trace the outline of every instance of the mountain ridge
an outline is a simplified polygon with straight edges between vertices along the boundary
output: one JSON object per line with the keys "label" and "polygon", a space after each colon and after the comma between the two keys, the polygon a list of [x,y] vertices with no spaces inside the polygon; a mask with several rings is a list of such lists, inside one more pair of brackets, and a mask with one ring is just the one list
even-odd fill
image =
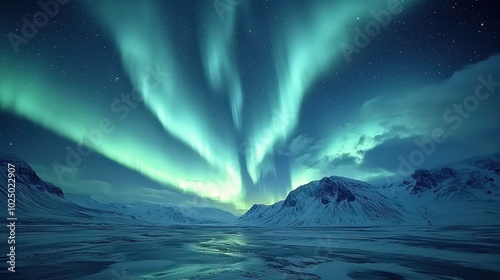
{"label": "mountain ridge", "polygon": [[[130,204],[118,203],[102,203],[97,201],[90,196],[72,194],[65,196],[62,189],[49,182],[42,180],[28,163],[13,154],[0,152],[0,166],[6,166],[10,163],[15,166],[15,175],[16,189],[15,193],[16,205],[16,215],[19,219],[19,223],[30,224],[147,224],[216,224],[225,223],[231,220],[232,215],[236,221],[237,217],[226,211],[218,209],[199,207],[178,207],[171,205],[163,205],[159,203],[150,203],[146,202]],[[0,188],[0,201],[7,203],[7,188]],[[0,181],[7,182],[7,174],[1,171],[0,176]]]}
{"label": "mountain ridge", "polygon": [[[272,205],[253,205],[239,220],[244,224],[263,226],[275,225],[286,226],[303,226],[314,225],[318,226],[370,225],[383,225],[420,224],[424,221],[428,224],[500,224],[500,152],[489,155],[477,156],[431,169],[418,169],[408,176],[380,185],[372,185],[365,182],[339,176],[326,177],[301,186],[289,193],[285,199]],[[318,213],[323,214],[318,222]],[[291,207],[296,209],[290,211],[286,209]],[[321,211],[326,207],[330,211]],[[355,218],[346,219],[346,216]]]}
{"label": "mountain ridge", "polygon": [[[430,169],[417,169],[408,176],[382,184],[372,184],[358,180],[339,176],[329,176],[300,186],[289,193],[285,199],[272,205],[255,204],[243,215],[238,219],[231,213],[215,208],[182,206],[149,202],[125,203],[101,203],[89,196],[65,195],[61,188],[41,179],[28,163],[14,155],[0,152],[0,164],[5,166],[9,163],[16,165],[16,210],[22,217],[23,223],[72,223],[105,224],[234,224],[246,226],[367,226],[390,225],[413,225],[500,224],[500,153],[484,156],[478,156]],[[6,201],[7,196],[6,189],[2,187],[0,201]],[[0,173],[0,180],[7,182],[7,173]]]}

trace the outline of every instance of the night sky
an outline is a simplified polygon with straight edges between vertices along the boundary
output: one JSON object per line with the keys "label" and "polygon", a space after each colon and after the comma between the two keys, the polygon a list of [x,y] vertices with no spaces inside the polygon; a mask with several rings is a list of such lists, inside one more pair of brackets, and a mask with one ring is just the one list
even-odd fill
{"label": "night sky", "polygon": [[[333,175],[371,181],[390,175],[401,175],[402,158],[416,168],[427,168],[477,155],[500,152],[500,86],[500,45],[497,1],[385,1],[327,0],[309,1],[220,0],[214,1],[61,1],[56,10],[52,4],[44,11],[37,1],[3,1],[0,20],[3,37],[0,43],[0,151],[14,153],[31,164],[41,177],[59,186],[67,193],[90,194],[103,200],[124,201],[142,200],[190,205],[213,205],[239,213],[255,203],[269,204],[283,199],[290,190],[310,181]],[[440,141],[430,144],[432,137]]]}

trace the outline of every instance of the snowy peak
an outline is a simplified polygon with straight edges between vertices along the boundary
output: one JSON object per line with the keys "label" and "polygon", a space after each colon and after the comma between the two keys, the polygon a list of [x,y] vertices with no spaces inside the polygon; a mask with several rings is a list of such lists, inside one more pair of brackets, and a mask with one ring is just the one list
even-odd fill
{"label": "snowy peak", "polygon": [[318,193],[318,197],[321,201],[325,205],[330,203],[333,199],[338,203],[342,201],[352,202],[356,200],[355,196],[350,189],[351,188],[361,187],[359,183],[352,180],[347,180],[347,178],[333,177],[326,177],[321,179],[319,183]]}
{"label": "snowy peak", "polygon": [[491,195],[495,195],[499,194],[500,172],[500,154],[494,154],[490,156],[484,156],[472,158],[442,167],[428,170],[422,169],[417,170],[407,179],[403,180],[403,185],[410,190],[411,195],[421,196],[424,195],[432,195],[437,199],[486,198]]}
{"label": "snowy peak", "polygon": [[[23,192],[44,192],[55,195],[62,198],[64,195],[62,189],[49,182],[43,181],[31,167],[30,165],[13,154],[0,152],[0,166],[6,166],[9,164],[15,165],[16,184],[18,188]],[[0,175],[0,177],[5,176],[5,175]]]}
{"label": "snowy peak", "polygon": [[255,222],[260,220],[272,214],[273,211],[278,211],[282,206],[283,208],[284,201],[281,201],[276,203],[271,206],[260,204],[254,204],[244,215],[239,218],[239,220],[244,221],[253,221]]}
{"label": "snowy peak", "polygon": [[255,204],[246,212],[261,212],[269,207],[269,206],[261,204]]}
{"label": "snowy peak", "polygon": [[240,218],[241,222],[257,225],[302,226],[359,225],[430,224],[497,224],[500,217],[500,153],[487,156],[479,156],[434,169],[419,169],[396,183],[382,188],[377,188],[365,182],[336,176],[328,177],[301,186],[289,193],[285,200],[270,206],[255,205],[244,215]]}
{"label": "snowy peak", "polygon": [[325,177],[319,181],[315,181],[308,184],[304,185],[289,193],[283,204],[284,207],[292,207],[296,206],[299,198],[305,196],[314,197],[320,201],[323,205],[327,205],[332,202],[339,203],[343,201],[352,202],[356,201],[356,197],[351,190],[353,188],[361,188],[366,187],[367,184],[362,182],[342,177],[333,176],[331,177]]}
{"label": "snowy peak", "polygon": [[[457,178],[457,172],[451,168],[445,167],[438,170],[427,170],[421,169],[415,170],[411,177],[414,181],[414,185],[411,191],[412,194],[418,194],[424,191],[433,189],[439,185],[446,180],[453,180]],[[409,180],[405,182],[409,185]]]}
{"label": "snowy peak", "polygon": [[[10,163],[15,166],[16,191],[15,195],[18,202],[16,208],[23,223],[43,223],[100,224],[219,224],[236,220],[235,216],[228,212],[219,209],[198,207],[184,207],[146,202],[138,202],[130,205],[119,203],[102,203],[89,196],[70,194],[66,198],[62,189],[49,182],[43,181],[36,173],[29,164],[12,154],[0,153],[0,163],[3,167]],[[6,206],[7,195],[6,188],[0,188],[0,201]],[[6,172],[0,172],[0,181],[7,182],[7,176]]]}
{"label": "snowy peak", "polygon": [[500,175],[500,153],[495,153],[493,154],[484,156],[480,156],[474,157],[461,161],[453,165],[461,165],[466,166],[473,167],[486,171],[491,171],[497,175]]}
{"label": "snowy peak", "polygon": [[[346,178],[333,176],[324,178],[318,181],[314,181],[300,187],[289,193],[286,199],[271,206],[255,205],[244,215],[239,219],[244,222],[259,225],[302,226],[354,225],[401,224],[408,214],[401,206],[388,199],[376,191],[367,183]],[[416,218],[418,225],[424,222],[420,219]]]}
{"label": "snowy peak", "polygon": [[410,211],[417,213],[434,225],[440,224],[444,225],[448,224],[485,225],[497,224],[500,220],[500,154],[496,153],[488,156],[480,156],[456,162],[432,169],[423,169],[415,170],[409,177],[401,178],[398,183],[385,186],[378,190],[398,201]]}

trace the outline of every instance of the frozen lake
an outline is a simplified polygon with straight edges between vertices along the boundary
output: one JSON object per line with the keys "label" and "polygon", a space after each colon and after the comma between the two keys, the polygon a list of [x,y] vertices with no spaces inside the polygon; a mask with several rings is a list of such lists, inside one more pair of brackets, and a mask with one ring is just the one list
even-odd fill
{"label": "frozen lake", "polygon": [[2,279],[174,279],[470,279],[500,279],[500,227],[387,227],[337,228],[257,228],[201,226],[143,227],[110,226],[18,226],[17,232],[16,273],[6,274],[5,252],[2,252]]}

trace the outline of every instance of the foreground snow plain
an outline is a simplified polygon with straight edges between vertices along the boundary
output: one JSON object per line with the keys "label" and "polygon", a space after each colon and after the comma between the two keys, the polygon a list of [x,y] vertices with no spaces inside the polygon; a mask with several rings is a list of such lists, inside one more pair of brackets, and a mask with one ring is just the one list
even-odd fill
{"label": "foreground snow plain", "polygon": [[440,227],[436,226],[376,227],[279,228],[227,226],[128,226],[124,225],[104,226],[79,225],[49,226],[26,225],[19,227],[15,275],[4,269],[0,274],[0,279],[112,279],[116,280],[133,279],[381,279],[500,279],[500,230],[499,226]]}

